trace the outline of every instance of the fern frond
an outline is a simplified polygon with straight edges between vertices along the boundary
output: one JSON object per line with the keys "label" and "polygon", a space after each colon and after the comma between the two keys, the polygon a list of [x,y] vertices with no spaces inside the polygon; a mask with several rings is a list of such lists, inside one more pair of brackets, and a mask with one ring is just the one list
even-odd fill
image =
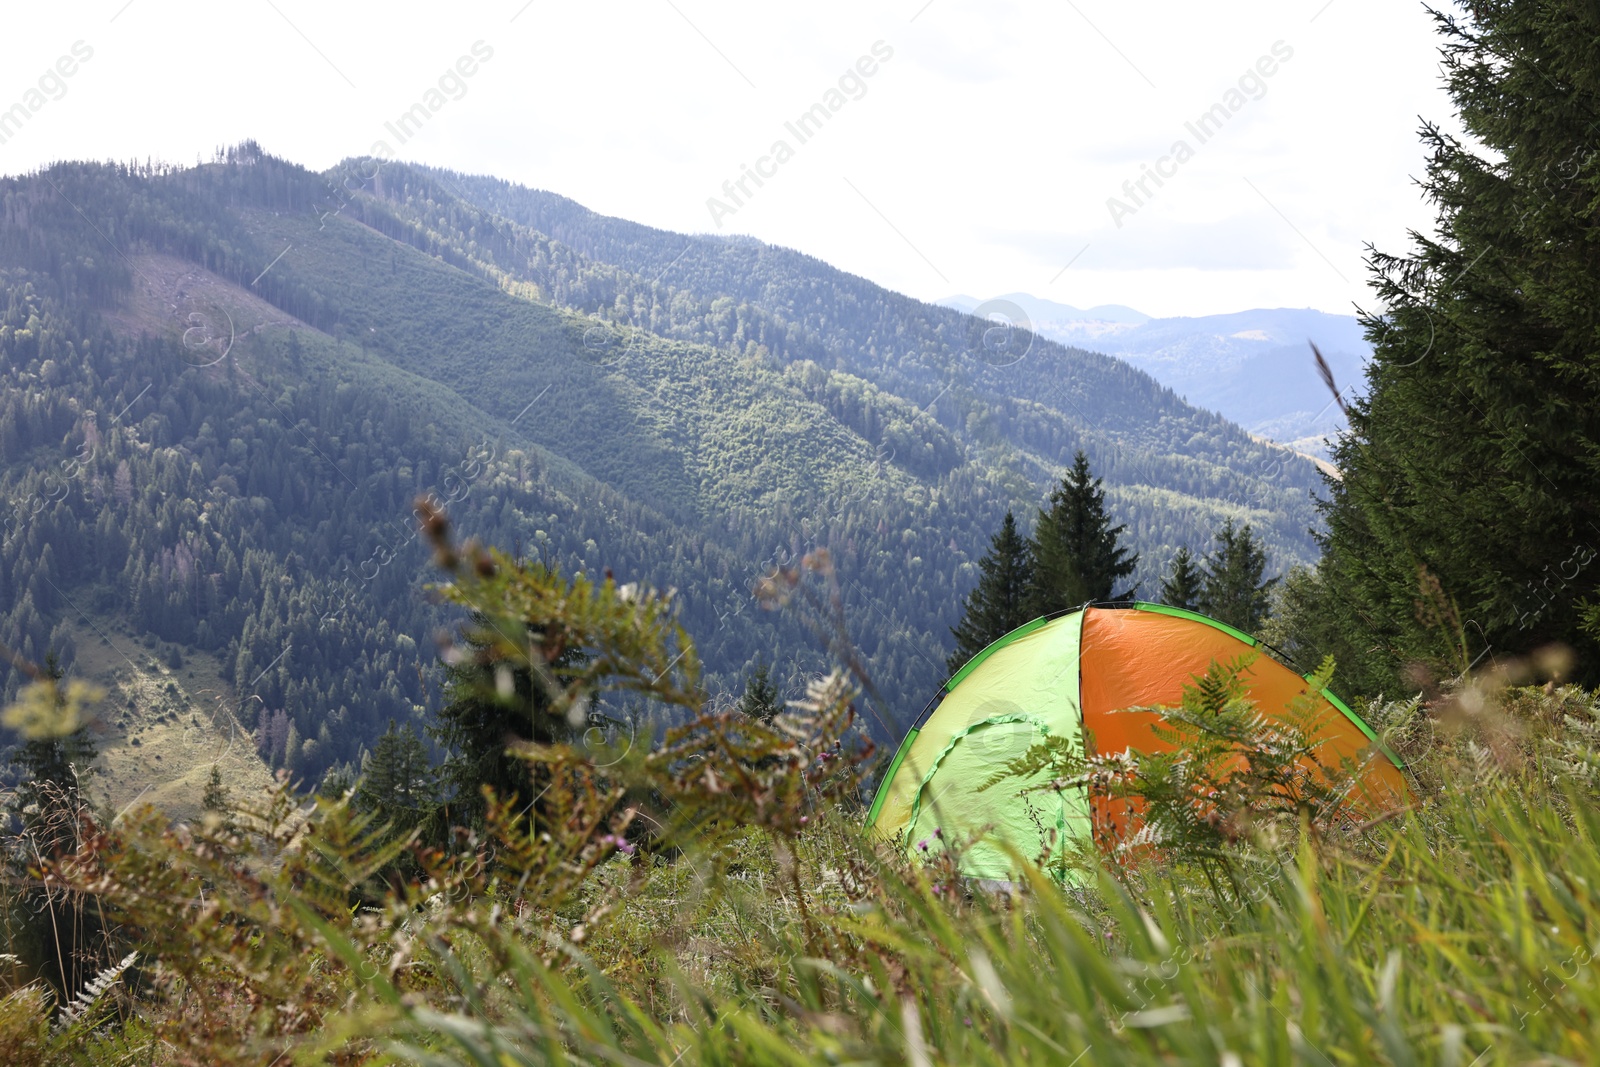
{"label": "fern frond", "polygon": [[1600,785],[1600,723],[1566,714],[1563,718],[1565,735],[1547,740],[1545,744],[1549,757],[1549,763],[1557,778],[1565,778],[1591,788]]}
{"label": "fern frond", "polygon": [[1502,776],[1493,753],[1487,748],[1470,739],[1466,743],[1466,749],[1472,765],[1472,777],[1475,782],[1482,785],[1491,785],[1499,782]]}
{"label": "fern frond", "polygon": [[138,952],[131,952],[118,963],[102,970],[69,1002],[61,1007],[55,1030],[57,1034],[63,1033],[90,1019],[104,994],[114,986],[126,971],[136,960]]}

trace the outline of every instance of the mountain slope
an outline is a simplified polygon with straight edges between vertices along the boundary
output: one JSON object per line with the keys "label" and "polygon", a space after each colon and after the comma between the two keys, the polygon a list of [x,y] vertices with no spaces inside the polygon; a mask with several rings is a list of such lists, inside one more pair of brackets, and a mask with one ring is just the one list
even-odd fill
{"label": "mountain slope", "polygon": [[[1228,513],[1257,523],[1280,564],[1309,558],[1311,466],[1186,403],[1125,363],[1030,336],[1009,339],[1026,352],[985,343],[986,323],[887,292],[801,254],[747,242],[682,237],[597,217],[553,195],[390,164],[365,183],[341,169],[319,176],[244,145],[202,168],[148,169],[75,164],[1,182],[0,491],[9,518],[0,538],[0,639],[35,659],[52,646],[71,660],[85,630],[117,617],[157,645],[215,659],[230,709],[265,762],[313,779],[334,765],[353,764],[390,718],[424,724],[439,698],[431,637],[448,619],[423,596],[428,561],[410,518],[413,497],[433,493],[466,533],[542,556],[550,564],[678,589],[684,620],[700,642],[712,692],[731,691],[756,657],[775,661],[791,690],[824,663],[802,614],[759,611],[749,591],[763,572],[814,548],[829,548],[848,629],[883,694],[869,721],[887,739],[941,679],[948,632],[992,530],[1008,507],[1028,515],[1078,446],[1089,450],[1152,581],[1177,543],[1199,544]],[[119,686],[114,662],[91,666]]]}
{"label": "mountain slope", "polygon": [[[1184,403],[1171,391],[1117,359],[1028,335],[996,338],[987,322],[895,294],[797,252],[742,239],[679,235],[597,215],[561,196],[447,172],[388,165],[370,185],[388,211],[366,217],[372,224],[434,251],[450,249],[507,284],[532,284],[541,295],[606,318],[624,338],[635,328],[761,351],[787,363],[801,358],[864,378],[925,408],[972,447],[993,447],[1037,486],[1056,478],[1076,447],[1085,447],[1133,525],[1165,534],[1152,553],[1207,539],[1225,508],[1248,508],[1282,562],[1312,558],[1310,491],[1320,484],[1312,464],[1289,458],[1222,419]],[[1176,490],[1195,499],[1185,516],[1142,514],[1152,492]]]}

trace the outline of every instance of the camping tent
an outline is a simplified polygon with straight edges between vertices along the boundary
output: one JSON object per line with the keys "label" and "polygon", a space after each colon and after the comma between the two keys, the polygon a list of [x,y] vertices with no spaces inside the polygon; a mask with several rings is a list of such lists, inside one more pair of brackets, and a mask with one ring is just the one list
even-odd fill
{"label": "camping tent", "polygon": [[[1028,856],[1038,853],[1043,835],[1052,829],[1068,842],[1091,840],[1093,819],[1120,821],[1125,832],[1129,814],[1083,792],[1032,792],[1025,798],[1004,785],[979,789],[1000,767],[1046,736],[1064,735],[1094,745],[1098,752],[1159,751],[1168,747],[1150,732],[1157,715],[1125,709],[1179,704],[1184,686],[1215,663],[1230,663],[1259,645],[1255,638],[1196,612],[1147,603],[1118,607],[1091,607],[1027,623],[989,645],[950,679],[921,714],[894,755],[866,819],[869,830],[911,851],[919,841],[958,840],[988,828],[988,836],[962,853],[962,872],[977,878],[1006,878],[1013,867],[1001,840]],[[1327,718],[1319,722],[1320,762],[1335,767],[1344,756],[1360,760],[1375,746],[1379,754],[1364,765],[1362,787],[1374,801],[1406,796],[1403,766],[1364,722],[1329,691],[1322,690]],[[1307,690],[1307,678],[1262,653],[1242,676],[1249,694],[1267,717],[1281,715],[1292,700]]]}

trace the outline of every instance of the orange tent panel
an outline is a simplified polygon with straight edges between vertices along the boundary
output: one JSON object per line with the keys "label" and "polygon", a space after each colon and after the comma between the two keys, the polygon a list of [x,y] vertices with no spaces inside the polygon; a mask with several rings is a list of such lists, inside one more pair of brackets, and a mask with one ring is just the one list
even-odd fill
{"label": "orange tent panel", "polygon": [[[1153,612],[1090,608],[1084,612],[1080,696],[1085,731],[1097,753],[1166,751],[1172,747],[1150,732],[1159,717],[1154,713],[1126,709],[1175,705],[1181,703],[1184,686],[1206,673],[1213,662],[1229,663],[1253,651],[1252,646],[1214,625],[1198,625],[1191,619]],[[1260,652],[1244,675],[1250,696],[1267,715],[1280,712],[1309,689],[1305,679],[1264,653]],[[1329,753],[1323,763],[1332,766],[1345,757],[1359,760],[1373,744],[1366,734],[1329,701],[1321,737]],[[1372,760],[1367,773],[1367,789],[1390,794],[1380,799],[1388,803],[1409,793],[1401,771],[1380,754]],[[1133,812],[1101,795],[1091,798],[1097,823],[1121,838],[1132,829]]]}

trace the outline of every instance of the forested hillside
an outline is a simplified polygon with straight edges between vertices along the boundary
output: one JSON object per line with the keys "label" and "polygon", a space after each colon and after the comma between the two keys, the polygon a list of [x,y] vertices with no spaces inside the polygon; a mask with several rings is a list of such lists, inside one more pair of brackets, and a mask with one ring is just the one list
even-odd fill
{"label": "forested hillside", "polygon": [[[1114,358],[1049,341],[891,292],[798,252],[742,238],[680,235],[596,214],[563,197],[485,178],[386,166],[372,184],[394,213],[405,216],[423,247],[464,249],[494,274],[534,284],[553,300],[606,318],[616,334],[589,339],[624,346],[633,329],[767,352],[786,363],[801,359],[863,378],[931,413],[974,449],[992,448],[1042,487],[1082,446],[1105,478],[1140,547],[1163,562],[1175,546],[1208,538],[1226,507],[1251,509],[1250,520],[1273,531],[1271,541],[1282,562],[1312,557],[1310,489],[1319,484],[1314,468],[1253,440],[1232,423],[1188,405],[1147,375]],[[490,221],[497,216],[545,236],[530,244],[514,239],[523,229]],[[1190,497],[1187,507],[1173,507],[1173,492]],[[1157,562],[1140,578],[1151,579],[1161,568]]]}
{"label": "forested hillside", "polygon": [[[1176,545],[1203,543],[1224,514],[1255,524],[1278,567],[1310,559],[1312,465],[1254,440],[1118,361],[1022,335],[996,338],[987,323],[895,295],[797,253],[753,243],[677,236],[598,216],[554,195],[368,160],[317,175],[245,145],[191,169],[66,164],[0,183],[0,274],[6,293],[0,332],[0,498],[7,502],[0,551],[0,639],[32,660],[54,650],[69,668],[86,634],[132,670],[203,662],[221,681],[216,699],[269,762],[310,780],[359,757],[390,720],[424,723],[439,700],[434,635],[451,617],[424,597],[426,559],[410,510],[419,493],[446,503],[460,530],[560,566],[677,591],[683,620],[698,641],[712,692],[731,692],[756,658],[771,660],[791,693],[822,658],[804,612],[761,612],[749,592],[762,573],[815,547],[831,550],[848,629],[884,697],[873,729],[892,733],[941,678],[952,626],[992,531],[1008,508],[1030,516],[1078,447],[1090,454],[1152,588]],[[130,688],[127,717],[142,713]]]}

